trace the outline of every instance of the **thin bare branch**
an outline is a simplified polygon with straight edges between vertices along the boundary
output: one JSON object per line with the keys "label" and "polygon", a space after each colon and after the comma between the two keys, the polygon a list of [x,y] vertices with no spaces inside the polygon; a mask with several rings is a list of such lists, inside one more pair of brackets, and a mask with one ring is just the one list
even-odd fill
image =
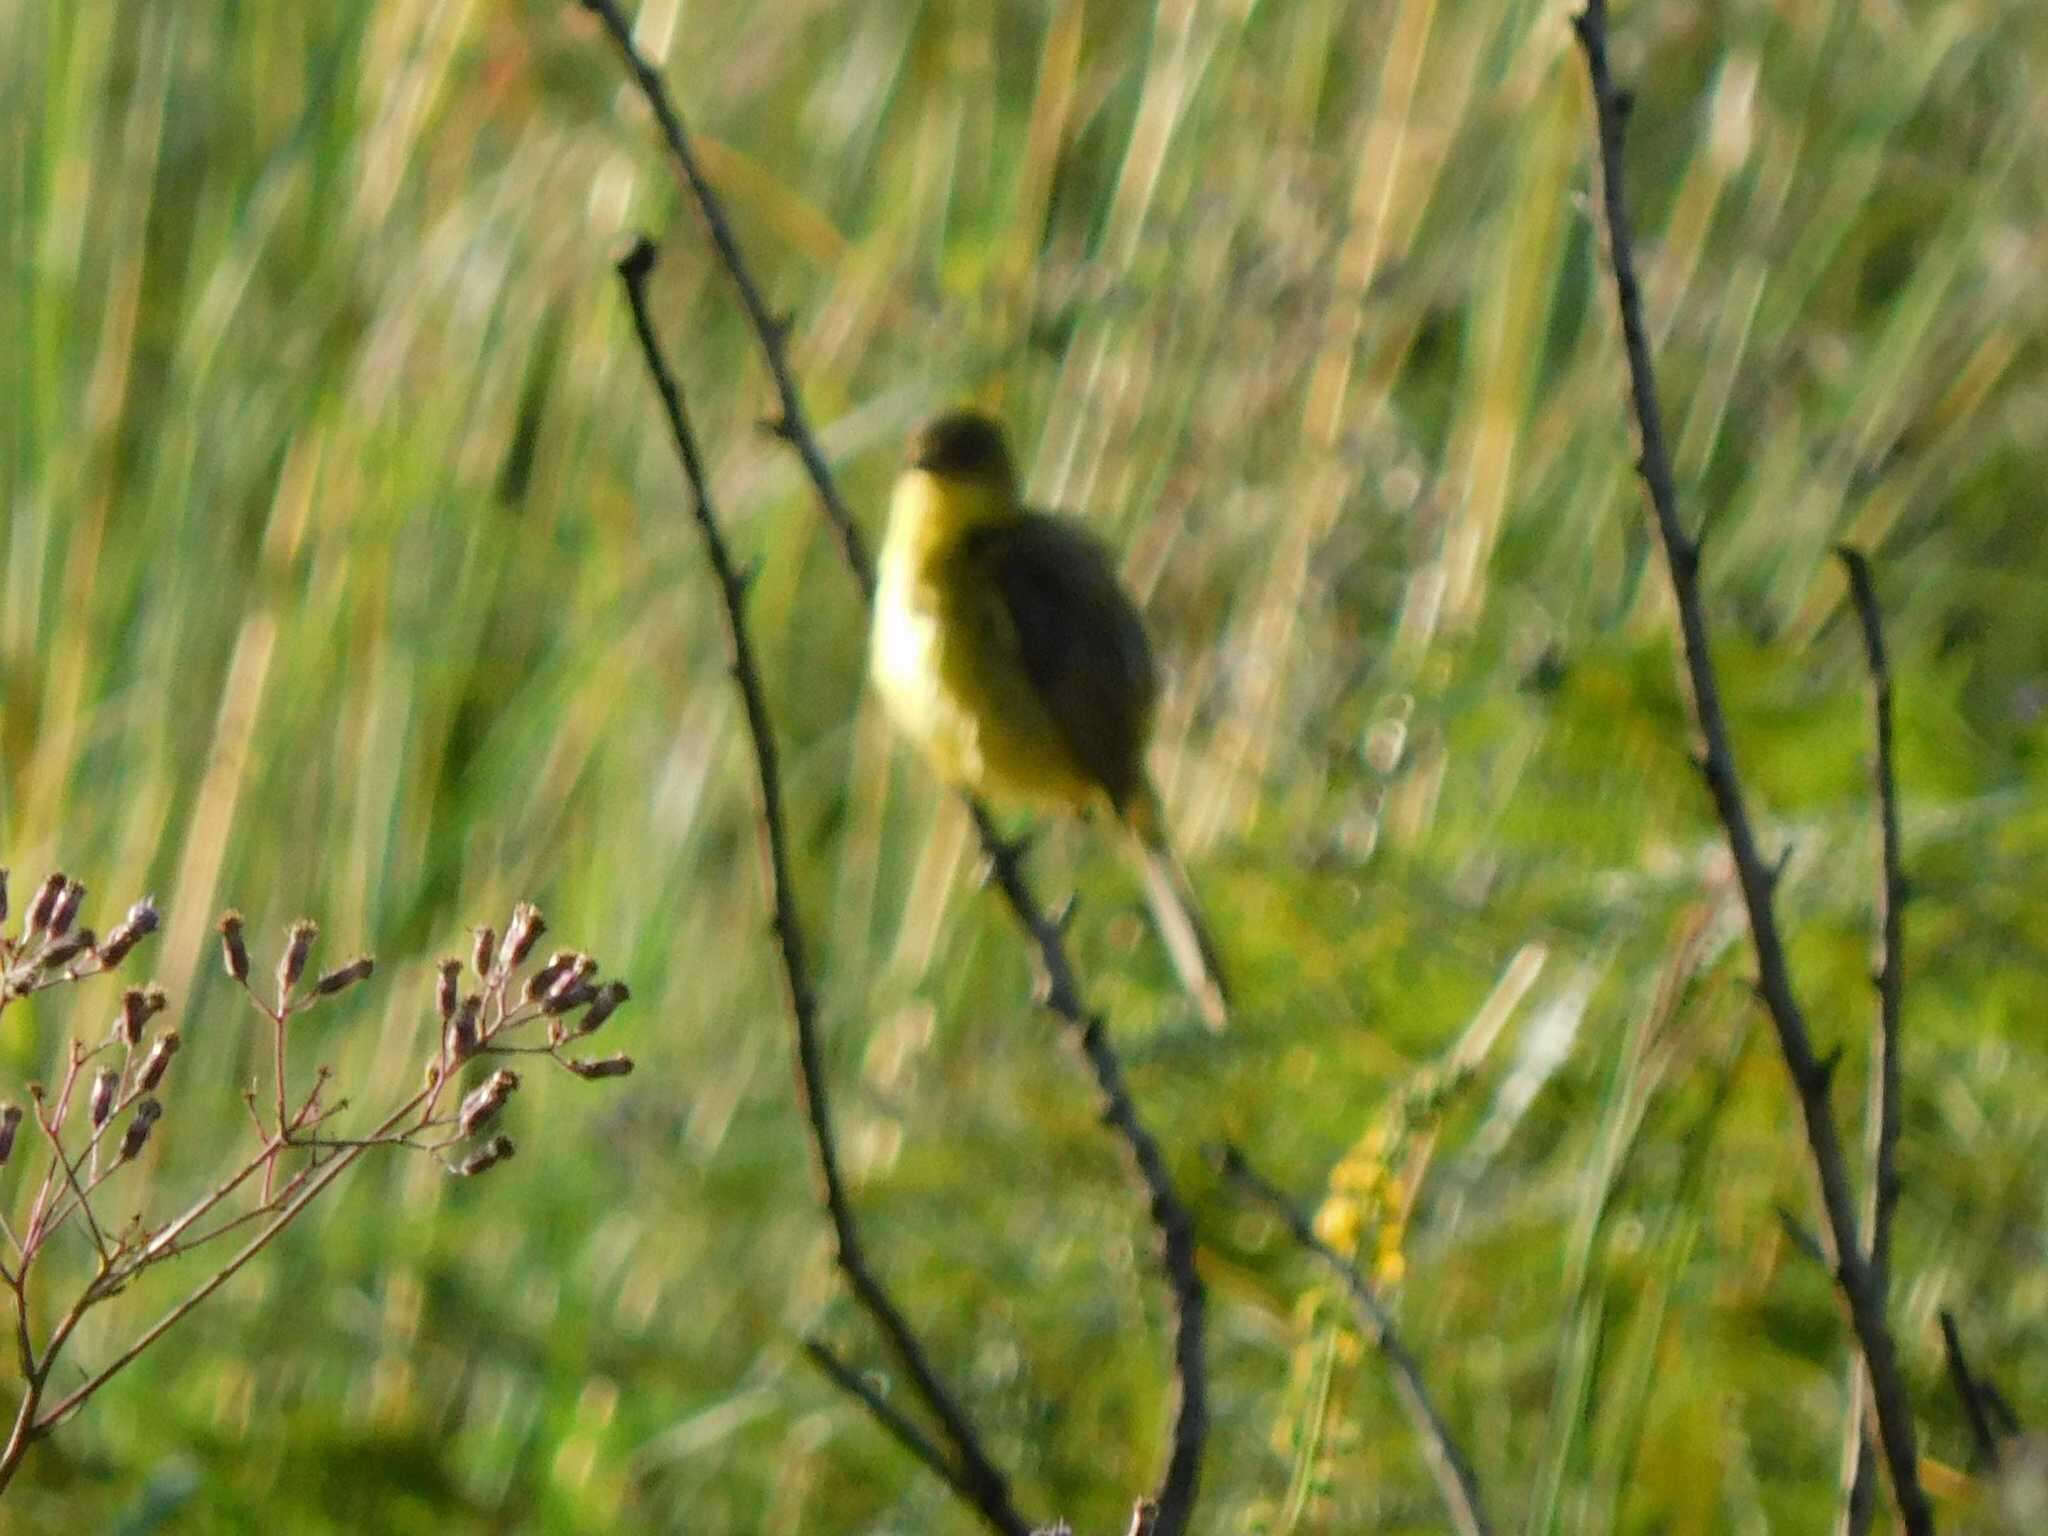
{"label": "thin bare branch", "polygon": [[987,1455],[972,1424],[932,1364],[908,1322],[869,1265],[839,1163],[818,1024],[818,1006],[789,868],[778,753],[745,614],[745,584],[716,520],[706,475],[676,380],[667,365],[647,307],[646,282],[655,260],[652,244],[642,238],[618,264],[645,364],[663,401],[672,438],[689,486],[692,509],[721,599],[734,679],[741,695],[754,758],[761,846],[793,1032],[797,1092],[806,1122],[818,1190],[834,1231],[834,1257],[853,1294],[883,1332],[958,1460],[956,1473],[948,1479],[991,1527],[1010,1536],[1022,1536],[1031,1529],[1012,1505],[1006,1478]]}
{"label": "thin bare branch", "polygon": [[1968,1362],[1953,1311],[1943,1308],[1940,1314],[1946,1360],[1951,1380],[1970,1428],[1974,1453],[1982,1467],[1995,1472],[2000,1462],[1999,1435],[1991,1422],[1984,1383],[1976,1376]]}
{"label": "thin bare branch", "polygon": [[1853,602],[1860,624],[1871,683],[1874,748],[1873,773],[1880,841],[1880,874],[1876,890],[1876,917],[1879,933],[1879,959],[1874,978],[1879,1007],[1877,1069],[1873,1077],[1870,1149],[1872,1176],[1866,1212],[1870,1269],[1881,1301],[1887,1294],[1890,1276],[1893,1219],[1900,1189],[1896,1163],[1900,1124],[1903,981],[1903,918],[1905,883],[1894,759],[1893,689],[1880,612],[1869,562],[1861,552],[1845,547],[1837,552],[1847,570]]}
{"label": "thin bare branch", "polygon": [[[1892,677],[1870,562],[1862,552],[1843,545],[1836,552],[1844,567],[1860,629],[1871,684],[1874,788],[1880,844],[1880,867],[1875,899],[1879,959],[1873,977],[1878,999],[1877,1048],[1873,1055],[1866,1118],[1869,1178],[1864,1211],[1864,1233],[1873,1284],[1881,1301],[1889,1296],[1893,1219],[1900,1188],[1896,1162],[1900,1125],[1903,976],[1903,914],[1905,887],[1895,768]],[[1876,1511],[1873,1444],[1867,1368],[1859,1355],[1852,1367],[1843,1459],[1845,1498],[1837,1529],[1841,1536],[1865,1536]]]}
{"label": "thin bare branch", "polygon": [[1061,921],[1041,907],[1025,879],[1020,845],[1002,839],[984,806],[970,799],[970,808],[990,863],[992,876],[1039,956],[1046,983],[1046,1001],[1088,1063],[1102,1098],[1104,1121],[1120,1135],[1146,1194],[1174,1307],[1176,1409],[1168,1463],[1157,1492],[1153,1529],[1161,1536],[1177,1536],[1187,1529],[1195,1503],[1208,1424],[1204,1330],[1207,1295],[1196,1264],[1196,1243],[1192,1218],[1177,1192],[1158,1145],[1140,1120],[1101,1016],[1088,1011],[1065,951]]}
{"label": "thin bare branch", "polygon": [[1848,1165],[1828,1097],[1830,1074],[1817,1053],[1795,992],[1773,907],[1771,870],[1761,855],[1748,813],[1721,700],[1698,579],[1699,547],[1681,524],[1634,264],[1631,228],[1623,184],[1626,126],[1631,100],[1615,83],[1608,67],[1605,0],[1590,0],[1573,25],[1586,62],[1596,115],[1602,204],[1641,453],[1638,461],[1672,584],[1704,776],[1735,865],[1758,967],[1757,989],[1769,1014],[1798,1099],[1825,1217],[1824,1241],[1853,1332],[1869,1371],[1882,1449],[1907,1536],[1925,1536],[1934,1529],[1931,1508],[1919,1481],[1915,1427],[1882,1292],[1861,1245]]}
{"label": "thin bare branch", "polygon": [[1460,1536],[1491,1536],[1476,1473],[1427,1391],[1419,1363],[1403,1343],[1391,1319],[1356,1266],[1318,1237],[1311,1222],[1284,1193],[1255,1170],[1236,1146],[1222,1148],[1222,1169],[1230,1180],[1280,1217],[1297,1243],[1328,1266],[1346,1288],[1361,1329],[1391,1366],[1397,1391],[1420,1442],[1452,1522]]}
{"label": "thin bare branch", "polygon": [[[1124,1140],[1155,1225],[1174,1309],[1174,1407],[1167,1464],[1155,1496],[1157,1536],[1182,1536],[1193,1516],[1208,1425],[1206,1360],[1204,1346],[1205,1292],[1194,1262],[1193,1224],[1158,1151],[1135,1111],[1107,1033],[1087,1009],[1066,953],[1061,921],[1048,916],[1024,874],[1020,849],[1000,836],[985,806],[969,797],[970,809],[997,884],[1037,954],[1048,981],[1047,1001],[1091,1068],[1105,1103],[1105,1120]],[[769,311],[739,248],[719,198],[696,161],[687,132],[659,74],[634,45],[631,32],[614,0],[578,0],[600,18],[655,116],[709,230],[720,258],[734,282],[777,389],[781,411],[773,431],[796,449],[864,597],[871,604],[875,593],[874,561],[837,488],[807,419],[786,355],[787,323]]]}
{"label": "thin bare branch", "polygon": [[909,1453],[954,1490],[955,1494],[970,1505],[975,1502],[974,1492],[954,1463],[927,1435],[857,1371],[818,1339],[807,1339],[803,1346],[806,1354],[832,1382],[857,1400]]}
{"label": "thin bare branch", "polygon": [[874,565],[850,511],[837,492],[819,445],[810,429],[786,356],[787,321],[770,312],[742,256],[723,206],[701,168],[685,128],[658,72],[637,48],[629,26],[615,0],[580,0],[603,24],[656,117],[663,136],[693,197],[761,345],[779,397],[780,417],[770,425],[776,436],[792,445],[802,459],[864,595],[871,602],[875,588]]}

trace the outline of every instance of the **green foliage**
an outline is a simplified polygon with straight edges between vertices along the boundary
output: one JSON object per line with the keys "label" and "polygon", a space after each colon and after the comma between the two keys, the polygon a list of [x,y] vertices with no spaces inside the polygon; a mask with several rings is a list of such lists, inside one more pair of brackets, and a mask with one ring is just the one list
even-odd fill
{"label": "green foliage", "polygon": [[[739,554],[760,564],[751,610],[778,719],[848,1156],[876,1253],[1035,1513],[1116,1530],[1162,1458],[1164,1313],[1141,1214],[1000,910],[974,891],[966,827],[861,696],[863,613],[791,460],[755,427],[771,398],[729,291],[605,45],[573,4],[0,4],[0,849],[162,900],[160,978],[186,1006],[185,1103],[215,1084],[218,1120],[166,1125],[153,1177],[184,1188],[215,1165],[255,1058],[206,942],[229,900],[265,932],[314,911],[338,945],[415,958],[386,1015],[319,1024],[355,1080],[404,1071],[439,936],[530,894],[634,983],[636,1077],[606,1095],[535,1083],[550,1150],[468,1189],[420,1168],[367,1171],[36,1455],[9,1498],[9,1531],[969,1530],[968,1517],[802,1361],[810,1329],[886,1375],[884,1355],[834,1283],[804,1161],[752,838],[749,778],[711,597],[607,257],[642,226],[668,249],[655,290]],[[1205,1530],[1439,1531],[1441,1510],[1378,1364],[1335,1349],[1303,1259],[1213,1178],[1198,1149],[1227,1134],[1306,1197],[1420,1070],[1442,1066],[1525,944],[1543,958],[1443,1115],[1407,1230],[1399,1316],[1506,1525],[1543,1532],[1818,1529],[1833,1505],[1846,1353],[1842,1322],[1775,1210],[1814,1220],[1784,1073],[1747,999],[1720,848],[1689,765],[1663,585],[1631,478],[1616,330],[1586,205],[1591,111],[1558,8],[1495,0],[1310,0],[1281,4],[754,6],[653,0],[643,20],[774,301],[794,312],[793,359],[849,501],[876,525],[900,436],[930,406],[973,395],[1008,416],[1035,496],[1080,510],[1120,548],[1174,673],[1158,763],[1183,848],[1237,969],[1243,1016],[1220,1041],[1191,1025],[1126,873],[1085,830],[1053,831],[1035,858],[1043,888],[1082,890],[1074,947],[1192,1200],[1211,1264],[1218,1429],[1205,1475]],[[2016,1404],[2046,1399],[2040,892],[2048,690],[2039,517],[2048,170],[2033,149],[2048,30],[2041,8],[1638,4],[1617,17],[1617,65],[1640,89],[1631,177],[1682,494],[1700,521],[1736,742],[1770,846],[1791,845],[1783,902],[1816,1034],[1844,1050],[1836,1107],[1861,1120],[1873,843],[1860,658],[1830,546],[1870,548],[1891,623],[1911,874],[1906,1125],[1894,1313],[1931,1457],[1966,1458],[1933,1317],[1946,1304]],[[32,1077],[85,1022],[58,1001],[10,1013],[0,1072]]]}

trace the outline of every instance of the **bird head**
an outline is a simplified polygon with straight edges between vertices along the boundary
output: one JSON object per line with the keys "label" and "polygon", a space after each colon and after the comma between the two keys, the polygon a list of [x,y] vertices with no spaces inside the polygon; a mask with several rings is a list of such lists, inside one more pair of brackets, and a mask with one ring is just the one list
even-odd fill
{"label": "bird head", "polygon": [[930,418],[911,435],[907,456],[907,467],[945,480],[963,482],[1007,494],[1014,491],[1015,472],[1001,427],[991,417],[971,409],[959,409]]}

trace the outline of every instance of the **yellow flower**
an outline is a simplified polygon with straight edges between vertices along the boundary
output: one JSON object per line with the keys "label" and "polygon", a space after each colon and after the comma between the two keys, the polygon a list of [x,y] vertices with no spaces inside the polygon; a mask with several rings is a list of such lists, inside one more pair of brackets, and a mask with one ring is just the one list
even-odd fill
{"label": "yellow flower", "polygon": [[1346,1195],[1333,1195],[1322,1204],[1315,1217],[1314,1228],[1317,1237],[1332,1248],[1345,1255],[1355,1252],[1363,1220],[1357,1202]]}
{"label": "yellow flower", "polygon": [[1333,1189],[1347,1194],[1366,1195],[1371,1193],[1385,1175],[1385,1168],[1376,1159],[1360,1156],[1355,1152],[1340,1160],[1333,1171],[1330,1182]]}

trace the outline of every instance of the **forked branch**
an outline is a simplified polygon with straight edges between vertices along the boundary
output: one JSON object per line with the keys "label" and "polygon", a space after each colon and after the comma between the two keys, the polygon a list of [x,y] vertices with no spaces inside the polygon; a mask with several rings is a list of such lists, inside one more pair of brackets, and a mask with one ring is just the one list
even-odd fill
{"label": "forked branch", "polygon": [[1831,1067],[1820,1060],[1796,995],[1773,905],[1774,872],[1761,854],[1746,805],[1721,700],[1698,577],[1700,546],[1681,523],[1636,273],[1624,181],[1626,126],[1633,99],[1615,84],[1607,60],[1606,0],[1590,0],[1573,24],[1588,70],[1597,121],[1601,198],[1640,449],[1638,464],[1671,580],[1702,772],[1734,861],[1757,963],[1757,985],[1798,1098],[1825,1219],[1821,1237],[1870,1380],[1884,1458],[1907,1536],[1927,1536],[1934,1520],[1918,1476],[1916,1439],[1910,1403],[1886,1314],[1884,1290],[1861,1243],[1848,1163],[1829,1101]]}
{"label": "forked branch", "polygon": [[[1146,1198],[1174,1306],[1174,1410],[1168,1459],[1155,1496],[1155,1536],[1181,1536],[1192,1518],[1208,1426],[1204,1287],[1196,1267],[1193,1219],[1177,1192],[1158,1146],[1140,1120],[1102,1021],[1087,1008],[1066,951],[1061,928],[1028,884],[1019,847],[1000,836],[985,806],[970,798],[969,806],[996,883],[1032,946],[1047,980],[1046,1001],[1089,1066],[1104,1104],[1104,1121],[1121,1137]],[[786,354],[787,322],[771,313],[744,258],[720,199],[700,168],[683,123],[656,69],[638,50],[616,0],[578,0],[601,21],[654,114],[669,150],[705,221],[720,259],[732,279],[779,394],[780,414],[772,427],[799,455],[865,601],[873,602],[874,562],[841,496],[810,426]]]}
{"label": "forked branch", "polygon": [[834,485],[821,450],[811,430],[786,357],[787,320],[771,314],[741,254],[725,209],[701,168],[687,132],[658,72],[637,48],[629,25],[614,0],[579,0],[601,21],[654,115],[678,169],[699,208],[723,266],[731,276],[748,319],[760,341],[779,399],[780,416],[769,424],[776,435],[795,448],[817,490],[827,516],[865,598],[871,601],[875,590],[874,565],[856,523]]}
{"label": "forked branch", "polygon": [[[717,521],[708,481],[678,383],[668,367],[648,309],[646,283],[655,259],[652,243],[641,238],[618,264],[646,367],[660,395],[721,604],[735,682],[741,696],[754,760],[760,842],[793,1035],[797,1087],[821,1199],[833,1228],[835,1260],[856,1299],[881,1330],[942,1433],[950,1453],[936,1468],[992,1528],[1009,1536],[1026,1536],[1030,1528],[1011,1503],[1007,1480],[982,1447],[979,1435],[931,1362],[913,1329],[868,1262],[840,1165],[820,1038],[817,1000],[790,872],[778,752],[745,612],[746,585]],[[930,1464],[934,1452],[897,1414],[877,1414],[888,1429]],[[846,1388],[858,1378],[827,1369]],[[870,1394],[855,1392],[872,1412],[876,1405]]]}

